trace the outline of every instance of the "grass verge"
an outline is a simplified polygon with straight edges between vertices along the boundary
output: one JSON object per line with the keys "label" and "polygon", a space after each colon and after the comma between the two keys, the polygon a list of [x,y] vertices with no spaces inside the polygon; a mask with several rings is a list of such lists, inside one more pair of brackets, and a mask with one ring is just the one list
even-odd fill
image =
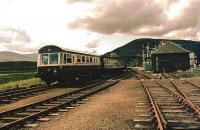
{"label": "grass verge", "polygon": [[190,77],[199,77],[200,75],[200,67],[195,68],[184,71],[180,71],[180,70],[175,73],[181,77],[187,77],[185,78]]}
{"label": "grass verge", "polygon": [[0,84],[7,83],[11,82],[12,81],[24,80],[34,78],[34,74],[35,76],[36,72],[29,72],[27,73],[18,73],[6,74],[2,75],[1,73],[0,78]]}
{"label": "grass verge", "polygon": [[33,85],[39,85],[44,83],[38,78],[32,78],[30,79],[25,80],[13,81],[8,83],[2,84],[0,86],[0,91],[4,91],[17,88],[17,87],[21,88],[22,87],[29,87]]}

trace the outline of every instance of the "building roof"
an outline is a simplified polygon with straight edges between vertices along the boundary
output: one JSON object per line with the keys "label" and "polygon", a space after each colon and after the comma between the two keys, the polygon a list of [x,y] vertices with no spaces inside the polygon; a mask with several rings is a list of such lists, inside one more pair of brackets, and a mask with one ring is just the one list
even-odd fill
{"label": "building roof", "polygon": [[170,41],[166,41],[168,42],[164,43],[164,45],[162,45],[151,54],[165,54],[168,53],[166,54],[171,53],[187,53],[191,52],[178,45]]}

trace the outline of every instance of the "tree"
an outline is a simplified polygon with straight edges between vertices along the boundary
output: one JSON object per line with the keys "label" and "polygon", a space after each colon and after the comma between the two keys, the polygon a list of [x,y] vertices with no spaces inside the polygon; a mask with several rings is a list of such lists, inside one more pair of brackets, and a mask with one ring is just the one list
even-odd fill
{"label": "tree", "polygon": [[119,58],[119,55],[117,53],[113,52],[111,54],[110,52],[110,57],[113,58]]}

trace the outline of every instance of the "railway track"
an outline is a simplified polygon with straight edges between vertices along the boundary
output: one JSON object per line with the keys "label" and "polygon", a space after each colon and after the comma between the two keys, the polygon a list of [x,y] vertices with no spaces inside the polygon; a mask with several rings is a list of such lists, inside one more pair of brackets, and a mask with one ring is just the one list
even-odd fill
{"label": "railway track", "polygon": [[57,96],[38,102],[37,102],[21,107],[12,110],[1,112],[0,113],[0,130],[5,130],[13,128],[17,129],[18,128],[27,124],[27,123],[31,123],[39,119],[48,115],[53,112],[65,109],[65,110],[69,109],[75,105],[82,102],[84,99],[101,91],[106,89],[106,88],[110,87],[119,82],[120,79],[124,79],[129,78],[132,76],[128,71],[126,74],[120,75],[116,77],[109,80],[94,83],[83,88],[67,93]]}
{"label": "railway track", "polygon": [[45,85],[39,85],[41,86],[36,86],[27,88],[23,88],[12,90],[1,92],[0,93],[0,104],[5,104],[13,102],[19,100],[23,98],[29,97],[31,96],[40,94],[47,90],[55,88],[53,85],[50,87],[49,87]]}
{"label": "railway track", "polygon": [[[56,84],[53,84],[50,86],[43,85],[37,86],[26,88],[20,88],[12,90],[6,91],[4,91],[0,92],[0,104],[6,104],[14,102],[19,100],[25,98],[36,95],[42,94],[46,91],[51,89],[56,88]],[[132,74],[128,72],[126,72],[122,74],[113,78],[113,80],[118,79],[121,77],[126,78],[128,78],[132,76]],[[101,80],[96,80],[99,81],[103,81]]]}
{"label": "railway track", "polygon": [[154,129],[167,130],[176,129],[181,130],[185,129],[190,130],[199,130],[200,128],[200,123],[199,119],[200,115],[200,112],[193,103],[189,101],[187,96],[184,96],[176,91],[175,91],[169,87],[158,81],[141,81],[141,83],[143,87],[143,91],[140,92],[144,95],[137,105],[137,116],[134,121],[135,124],[134,129],[141,130],[147,129],[149,130]]}
{"label": "railway track", "polygon": [[180,77],[172,73],[161,73],[164,78],[169,79],[180,79]]}
{"label": "railway track", "polygon": [[147,74],[143,72],[136,71],[132,71],[132,75],[137,79],[139,80],[144,79],[157,79],[157,77],[155,77],[149,74]]}
{"label": "railway track", "polygon": [[[187,101],[188,99],[190,103],[191,102],[199,111],[200,109],[200,86],[191,81],[187,79],[183,79],[181,80],[177,80],[175,81],[171,80],[170,81],[170,85],[168,85],[172,87],[170,88],[177,92],[181,95],[187,98]],[[166,76],[167,79],[170,79],[168,78],[170,77]],[[173,77],[177,77],[179,79],[176,75]],[[176,82],[177,82],[179,83],[177,84]]]}
{"label": "railway track", "polygon": [[128,79],[133,77],[134,76],[131,71],[127,70],[126,72],[120,75],[116,76],[115,77],[110,79],[111,80],[115,80]]}
{"label": "railway track", "polygon": [[192,102],[197,109],[200,110],[200,86],[199,86],[196,84],[188,80],[179,80],[177,81],[170,81],[170,82],[172,85],[172,90],[173,88],[175,92],[176,91],[183,96],[187,98],[188,98],[189,101]]}
{"label": "railway track", "polygon": [[[199,110],[200,110],[199,105],[200,107],[200,86],[187,79],[182,79],[180,80],[175,80],[177,81],[170,80],[169,83],[168,87],[169,87],[184,97],[188,99],[187,100],[191,103]],[[169,76],[167,75],[171,75],[173,76],[178,78],[176,79],[180,79],[181,78],[177,76],[172,74],[167,74],[165,72],[164,76],[165,75],[168,80],[169,78]]]}

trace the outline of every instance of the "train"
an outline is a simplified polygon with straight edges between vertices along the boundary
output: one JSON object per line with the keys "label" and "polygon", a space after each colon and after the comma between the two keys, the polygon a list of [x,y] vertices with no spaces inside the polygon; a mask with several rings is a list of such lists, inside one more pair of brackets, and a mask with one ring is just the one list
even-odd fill
{"label": "train", "polygon": [[38,53],[37,68],[37,74],[35,74],[47,84],[49,85],[54,82],[62,83],[69,82],[75,82],[87,79],[94,78],[99,78],[103,75],[107,73],[118,72],[122,72],[125,68],[125,64],[121,61],[117,59],[106,57],[105,56],[88,53],[71,50],[67,49],[63,49],[57,46],[53,45],[49,45],[43,47],[39,49]]}

